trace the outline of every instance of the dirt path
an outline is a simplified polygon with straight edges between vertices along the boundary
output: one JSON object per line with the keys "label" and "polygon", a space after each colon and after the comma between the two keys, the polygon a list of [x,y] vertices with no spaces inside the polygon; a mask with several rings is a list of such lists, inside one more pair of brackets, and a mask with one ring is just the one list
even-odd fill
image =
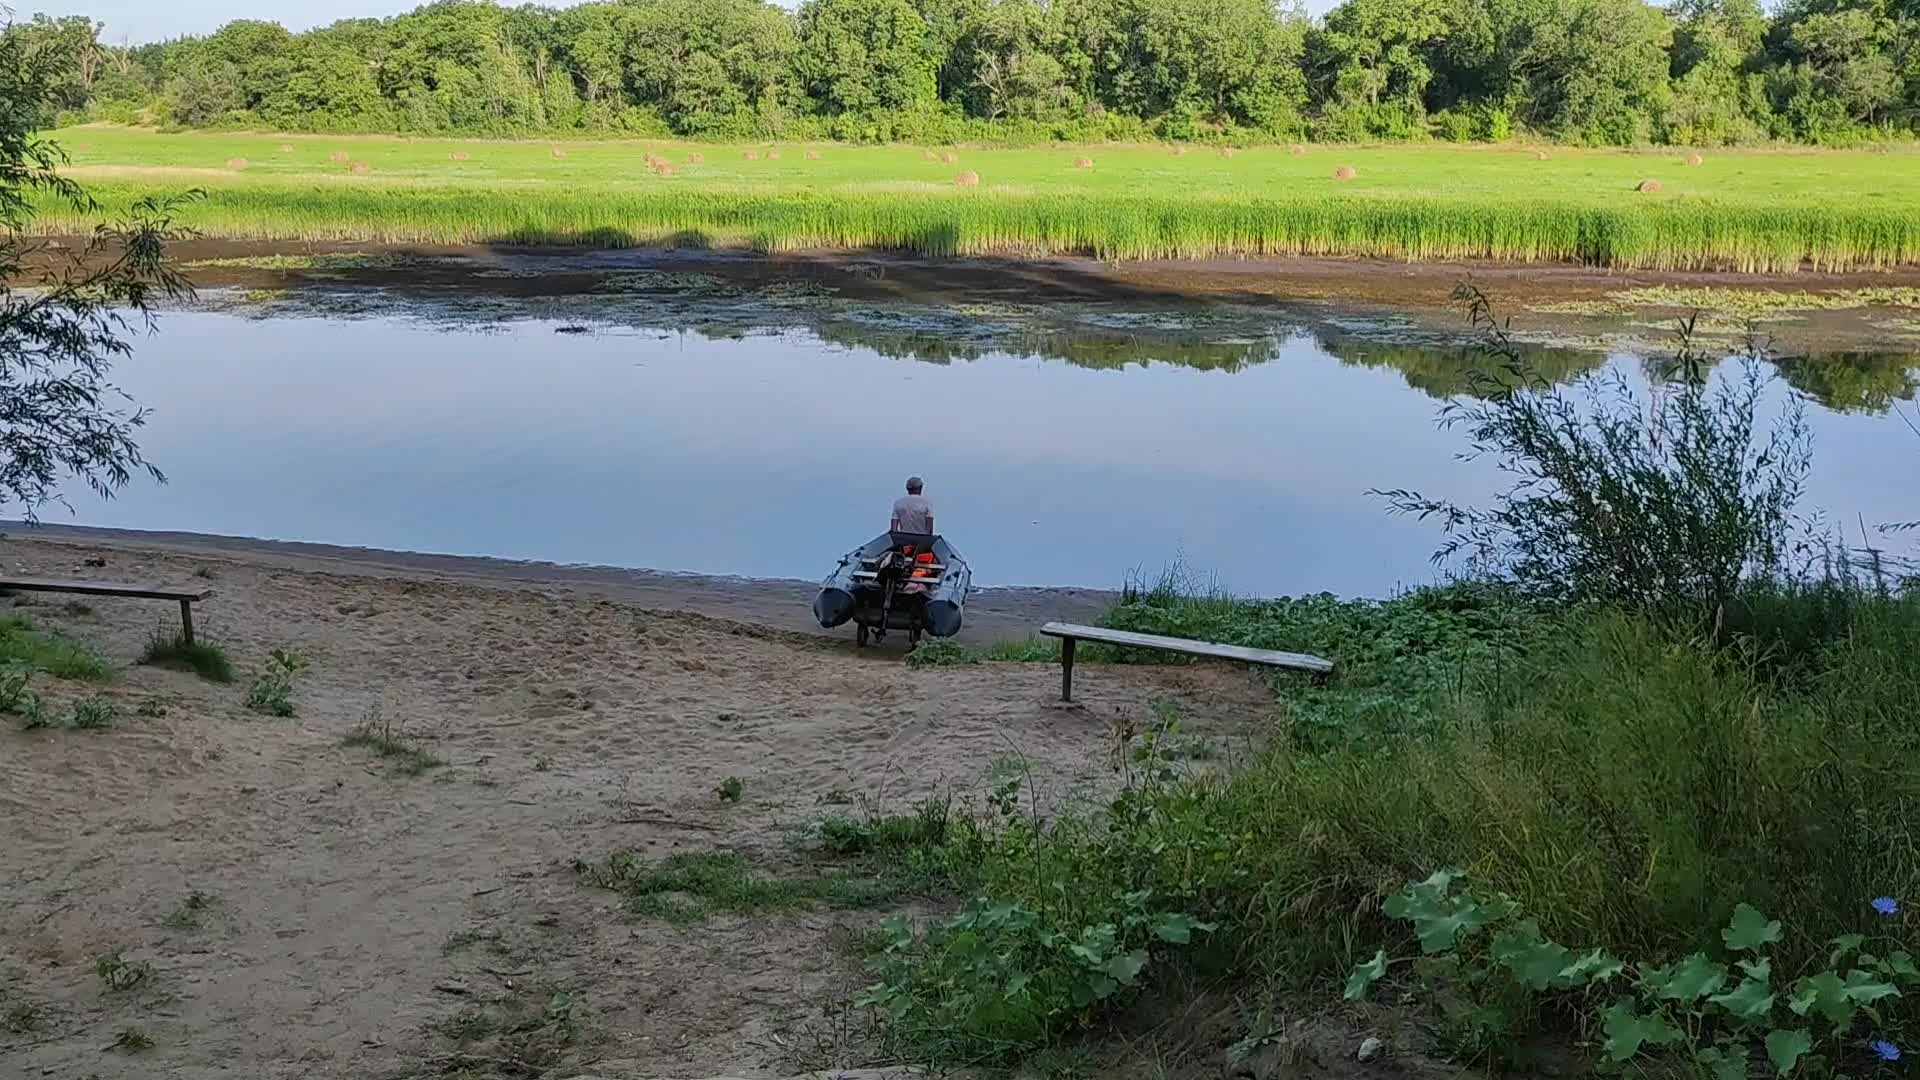
{"label": "dirt path", "polygon": [[[975,793],[994,758],[1020,752],[1051,799],[1108,782],[1100,751],[1115,718],[1145,719],[1157,697],[1177,700],[1191,730],[1229,735],[1271,708],[1257,678],[1231,668],[1108,668],[1081,680],[1083,705],[1056,705],[1057,671],[1045,665],[909,670],[895,653],[857,654],[844,642],[746,618],[787,604],[771,586],[373,556],[148,537],[140,542],[68,536],[0,542],[7,572],[207,583],[217,591],[198,619],[242,671],[233,687],[133,664],[166,605],[22,596],[14,613],[98,647],[119,669],[100,689],[40,676],[34,684],[55,711],[98,691],[114,701],[120,719],[107,731],[0,731],[0,1019],[0,1072],[5,1077],[379,1077],[446,1072],[461,1045],[435,1030],[475,1002],[572,992],[591,1033],[566,1053],[572,1066],[618,1059],[626,1076],[784,1075],[809,1065],[835,1037],[834,1007],[862,975],[841,941],[879,914],[812,911],[747,918],[722,915],[684,930],[624,913],[614,895],[582,886],[569,863],[624,847],[646,856],[721,848],[779,861],[791,834],[833,800],[858,796],[893,809],[938,792]],[[265,719],[242,708],[247,673],[277,646],[306,656],[292,720]],[[375,712],[451,764],[407,777],[341,738]],[[95,962],[116,949],[152,974],[129,991],[107,990]],[[1038,593],[987,609],[1010,627],[1051,609]],[[745,800],[726,806],[712,792],[729,775],[745,780]],[[154,1044],[138,1053],[109,1047],[136,1024]]]}

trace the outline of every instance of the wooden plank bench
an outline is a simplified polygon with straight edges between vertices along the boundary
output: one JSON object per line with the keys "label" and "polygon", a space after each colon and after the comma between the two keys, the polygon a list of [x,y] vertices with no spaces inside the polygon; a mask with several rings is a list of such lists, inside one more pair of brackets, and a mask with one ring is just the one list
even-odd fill
{"label": "wooden plank bench", "polygon": [[183,639],[189,646],[195,642],[191,605],[214,595],[212,589],[173,588],[161,585],[90,581],[67,579],[0,578],[0,590],[49,592],[178,601],[181,611]]}
{"label": "wooden plank bench", "polygon": [[1083,640],[1130,648],[1150,649],[1213,658],[1224,659],[1305,672],[1321,677],[1331,674],[1335,667],[1331,661],[1312,655],[1291,653],[1064,623],[1048,623],[1039,631],[1044,635],[1060,639],[1063,670],[1062,701],[1071,701],[1072,678],[1076,644]]}

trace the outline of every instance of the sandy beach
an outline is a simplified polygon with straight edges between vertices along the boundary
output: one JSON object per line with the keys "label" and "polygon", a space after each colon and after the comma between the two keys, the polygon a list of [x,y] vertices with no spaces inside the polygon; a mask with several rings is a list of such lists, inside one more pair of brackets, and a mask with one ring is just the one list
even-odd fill
{"label": "sandy beach", "polygon": [[[34,677],[50,711],[97,693],[114,701],[119,721],[107,730],[0,730],[0,1009],[33,1022],[0,1029],[0,1075],[28,1077],[374,1077],[488,1073],[443,1032],[462,1008],[566,987],[590,1019],[561,1070],[618,1077],[785,1076],[820,1067],[864,972],[845,939],[884,915],[874,911],[720,915],[685,929],[625,912],[617,895],[585,886],[570,865],[626,848],[647,859],[688,851],[737,851],[768,867],[792,858],[794,832],[844,800],[895,810],[936,794],[976,802],[992,761],[1024,756],[1042,798],[1062,801],[1112,782],[1102,750],[1115,723],[1149,718],[1157,698],[1177,702],[1189,730],[1229,740],[1273,708],[1259,677],[1230,667],[1099,667],[1078,679],[1075,706],[1058,704],[1058,669],[1044,664],[909,669],[898,649],[855,651],[848,635],[808,629],[805,583],[762,583],[174,536],[14,529],[0,547],[6,574],[199,584],[216,591],[196,615],[201,633],[231,655],[240,678],[230,686],[136,663],[150,634],[178,618],[165,602],[19,594],[8,613],[95,647],[115,669],[104,685]],[[1023,636],[1046,618],[1087,618],[1108,601],[1097,593],[1034,591],[985,592],[969,608],[971,639]],[[291,720],[261,717],[242,706],[249,675],[278,647],[303,656]],[[448,764],[412,777],[341,739],[375,715]],[[152,972],[129,990],[108,989],[95,964],[113,951]],[[154,1044],[136,1053],[113,1043],[136,1024]],[[714,795],[725,777],[745,781],[737,805]]]}

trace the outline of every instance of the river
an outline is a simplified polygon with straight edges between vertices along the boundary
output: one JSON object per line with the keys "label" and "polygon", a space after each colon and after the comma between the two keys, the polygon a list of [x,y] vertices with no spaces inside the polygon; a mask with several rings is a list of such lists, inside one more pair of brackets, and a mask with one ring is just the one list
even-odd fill
{"label": "river", "polygon": [[[885,306],[796,319],[792,302],[757,306],[693,296],[639,308],[492,297],[482,318],[452,295],[430,304],[366,288],[327,296],[233,296],[173,313],[115,370],[118,383],[153,414],[141,444],[171,482],[136,482],[110,502],[76,491],[73,516],[51,507],[46,521],[753,577],[819,578],[843,552],[879,531],[908,474],[924,475],[942,529],[971,560],[976,584],[1111,587],[1174,564],[1237,593],[1379,595],[1433,578],[1434,527],[1388,514],[1373,488],[1407,488],[1446,498],[1483,501],[1503,483],[1490,461],[1458,462],[1462,435],[1436,426],[1436,410],[1477,360],[1458,346],[1397,339],[1382,320],[1323,313],[1310,323],[1281,312],[1100,310],[1067,327],[963,307],[931,321]],[[1848,527],[1920,515],[1920,439],[1891,413],[1917,378],[1912,360],[1851,357],[1799,362],[1769,389],[1769,416],[1806,389],[1817,452],[1808,504]],[[1628,352],[1549,350],[1537,356],[1558,377],[1609,367],[1644,388],[1647,365]]]}

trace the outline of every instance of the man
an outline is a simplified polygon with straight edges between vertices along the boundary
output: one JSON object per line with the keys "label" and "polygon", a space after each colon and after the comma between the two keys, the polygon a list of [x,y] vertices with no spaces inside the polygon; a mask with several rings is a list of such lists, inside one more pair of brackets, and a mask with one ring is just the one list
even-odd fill
{"label": "man", "polygon": [[907,494],[893,504],[890,527],[893,532],[917,535],[931,535],[935,533],[933,512],[930,503],[923,495],[923,480],[916,476],[908,479],[906,483]]}

